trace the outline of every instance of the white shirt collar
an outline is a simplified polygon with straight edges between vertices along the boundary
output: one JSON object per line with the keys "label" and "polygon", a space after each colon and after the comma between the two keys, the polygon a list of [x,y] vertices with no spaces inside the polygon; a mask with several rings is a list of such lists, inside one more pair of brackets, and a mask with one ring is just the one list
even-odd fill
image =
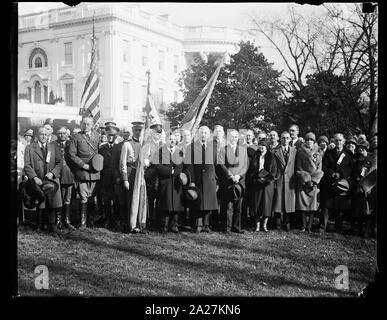
{"label": "white shirt collar", "polygon": [[206,148],[207,146],[207,142],[206,141],[204,142],[200,141],[200,142],[203,147],[203,144]]}

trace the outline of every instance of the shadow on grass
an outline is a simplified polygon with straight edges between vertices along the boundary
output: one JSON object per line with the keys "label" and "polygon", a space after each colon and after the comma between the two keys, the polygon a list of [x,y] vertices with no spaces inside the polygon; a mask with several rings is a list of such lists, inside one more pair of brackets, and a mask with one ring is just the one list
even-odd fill
{"label": "shadow on grass", "polygon": [[[273,288],[288,287],[294,287],[299,289],[312,291],[316,295],[329,295],[338,293],[334,288],[322,285],[308,285],[296,280],[290,279],[285,276],[260,273],[256,272],[248,272],[247,270],[236,267],[226,266],[209,263],[208,261],[194,261],[175,257],[157,253],[157,247],[153,247],[152,253],[150,248],[139,248],[107,243],[102,241],[88,238],[79,233],[75,234],[71,233],[66,238],[75,241],[81,241],[97,247],[103,247],[152,260],[158,263],[163,262],[171,265],[189,270],[194,269],[201,273],[206,273],[212,275],[218,275],[227,276],[229,281],[236,282],[247,290],[250,290],[263,282],[268,283]],[[260,254],[269,254],[264,250],[256,252]],[[308,261],[303,261],[303,264],[308,264]],[[195,292],[188,292],[188,294],[195,294]],[[273,256],[272,251],[269,256]],[[141,279],[140,283],[144,283]],[[106,280],[106,277],[101,278]],[[177,289],[181,292],[180,288]],[[151,285],[154,286],[153,282]]]}

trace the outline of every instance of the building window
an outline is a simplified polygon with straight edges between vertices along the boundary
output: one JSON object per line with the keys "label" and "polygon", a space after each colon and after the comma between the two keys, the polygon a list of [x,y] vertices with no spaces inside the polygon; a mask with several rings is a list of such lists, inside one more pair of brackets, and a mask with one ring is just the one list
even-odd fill
{"label": "building window", "polygon": [[48,62],[47,55],[43,49],[39,48],[34,48],[31,53],[29,57],[29,67],[30,69],[34,67],[35,67],[36,59],[39,54],[41,63],[41,67],[43,67],[43,61],[44,63],[44,67],[46,67],[48,66]]}
{"label": "building window", "polygon": [[44,95],[44,104],[48,104],[48,87],[44,85],[43,87],[44,91],[43,89]]}
{"label": "building window", "polygon": [[178,73],[179,67],[179,57],[176,55],[174,55],[174,68],[173,66],[174,70],[174,73]]}
{"label": "building window", "polygon": [[31,87],[28,87],[28,93],[29,101],[31,104],[32,100],[32,91]]}
{"label": "building window", "polygon": [[148,47],[144,45],[142,47],[142,65],[143,67],[147,67],[149,62],[148,59]]}
{"label": "building window", "polygon": [[124,39],[122,44],[123,48],[123,63],[129,63],[130,46],[130,45],[129,41],[125,40]]}
{"label": "building window", "polygon": [[34,67],[37,68],[42,68],[42,61],[40,57],[36,57],[34,64]]}
{"label": "building window", "polygon": [[73,106],[73,84],[71,83],[66,83],[65,86],[65,102],[67,106]]}
{"label": "building window", "polygon": [[34,85],[34,92],[35,90],[34,99],[34,103],[41,104],[41,85],[39,81],[36,81]]}
{"label": "building window", "polygon": [[73,64],[72,46],[72,43],[70,42],[66,43],[64,43],[65,47],[65,63],[66,65],[70,65]]}
{"label": "building window", "polygon": [[159,50],[159,71],[164,71],[165,65],[165,52],[163,50]]}
{"label": "building window", "polygon": [[130,91],[129,83],[127,82],[123,82],[123,110],[126,111],[130,108],[128,108],[129,104],[129,98],[130,94],[129,89]]}
{"label": "building window", "polygon": [[174,102],[177,102],[178,100],[178,92],[176,91],[175,90],[173,94],[174,96]]}

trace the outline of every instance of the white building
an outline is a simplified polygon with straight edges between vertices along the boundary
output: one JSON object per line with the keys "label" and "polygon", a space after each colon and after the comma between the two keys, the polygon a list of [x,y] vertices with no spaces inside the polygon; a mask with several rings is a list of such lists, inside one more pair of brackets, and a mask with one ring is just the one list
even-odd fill
{"label": "white building", "polygon": [[[79,104],[83,90],[90,61],[93,15],[99,55],[98,67],[101,77],[101,92],[100,103],[102,123],[112,120],[124,127],[129,127],[130,122],[142,119],[142,109],[145,104],[147,82],[146,71],[151,70],[151,90],[159,108],[164,111],[171,102],[181,100],[177,79],[180,72],[186,68],[195,52],[220,54],[227,51],[231,54],[238,50],[237,43],[242,40],[247,40],[248,33],[240,30],[207,26],[182,27],[172,23],[168,15],[158,16],[152,15],[142,10],[138,5],[127,3],[82,3],[73,8],[66,7],[39,13],[19,16],[18,45],[18,92],[19,96],[18,117],[29,119],[31,125],[40,125],[45,118],[72,120],[79,121]],[[65,102],[53,104],[52,98],[62,98]]]}

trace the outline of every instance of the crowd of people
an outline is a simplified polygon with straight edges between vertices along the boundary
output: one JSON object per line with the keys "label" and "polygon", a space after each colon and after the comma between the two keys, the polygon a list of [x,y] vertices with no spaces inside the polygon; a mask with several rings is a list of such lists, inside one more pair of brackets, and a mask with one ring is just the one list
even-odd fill
{"label": "crowd of people", "polygon": [[[17,147],[18,187],[19,196],[18,207],[20,219],[24,220],[24,209],[35,210],[36,218],[32,223],[37,229],[55,232],[62,228],[73,230],[77,228],[83,229],[98,226],[121,232],[143,233],[148,231],[173,232],[189,231],[198,233],[205,232],[244,233],[245,230],[259,232],[300,230],[301,232],[326,231],[346,232],[366,237],[376,235],[376,179],[377,135],[373,135],[368,142],[364,134],[347,137],[338,132],[330,139],[308,131],[304,137],[299,137],[299,127],[295,124],[279,134],[275,130],[268,133],[261,131],[228,129],[226,135],[222,126],[216,125],[212,131],[206,126],[200,127],[192,138],[191,131],[179,128],[165,132],[161,124],[154,124],[151,128],[149,137],[142,144],[140,137],[144,122],[132,122],[132,132],[121,132],[114,122],[107,122],[102,132],[94,130],[93,118],[84,117],[80,127],[71,133],[67,127],[60,127],[54,136],[52,123],[46,123],[34,133],[30,128],[19,139]],[[129,222],[139,213],[133,212],[132,205],[137,171],[142,165],[147,195],[147,218],[145,224]],[[76,227],[71,210],[73,201],[79,201],[79,223]],[[343,227],[343,221],[349,222],[347,228]]]}

